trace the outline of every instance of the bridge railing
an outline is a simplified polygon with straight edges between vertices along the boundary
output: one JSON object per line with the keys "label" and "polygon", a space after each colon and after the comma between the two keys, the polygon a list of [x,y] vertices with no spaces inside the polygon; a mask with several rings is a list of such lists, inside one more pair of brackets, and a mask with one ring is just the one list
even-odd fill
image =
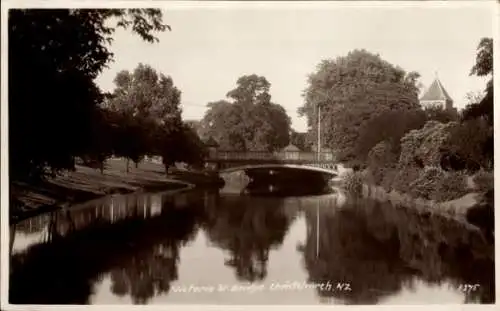
{"label": "bridge railing", "polygon": [[318,160],[318,153],[314,152],[306,152],[284,151],[272,153],[270,152],[248,151],[247,152],[233,151],[218,151],[213,153],[209,155],[209,160],[290,160],[313,161],[334,161],[333,153],[329,152],[321,152]]}

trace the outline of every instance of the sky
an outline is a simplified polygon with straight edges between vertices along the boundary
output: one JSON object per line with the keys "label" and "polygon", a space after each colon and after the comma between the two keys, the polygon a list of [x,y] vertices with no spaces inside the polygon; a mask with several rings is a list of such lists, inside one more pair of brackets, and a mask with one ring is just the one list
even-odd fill
{"label": "sky", "polygon": [[316,5],[306,9],[295,8],[285,4],[271,7],[247,6],[218,7],[166,8],[164,12],[164,21],[172,27],[172,31],[158,34],[160,43],[151,44],[143,41],[129,31],[117,31],[111,49],[116,59],[97,79],[98,84],[104,91],[112,91],[114,87],[113,80],[117,72],[124,69],[132,71],[139,63],[148,64],[160,72],[171,77],[182,93],[183,119],[203,119],[207,103],[224,99],[227,92],[235,87],[237,78],[246,74],[264,75],[271,84],[272,101],[285,107],[292,120],[292,127],[299,131],[306,131],[306,119],[298,117],[297,110],[303,103],[302,91],[307,87],[307,78],[322,60],[344,56],[350,51],[356,49],[365,49],[408,71],[418,71],[422,76],[420,80],[424,87],[429,86],[437,75],[459,109],[465,107],[467,93],[471,91],[483,91],[486,79],[469,76],[470,69],[474,65],[477,45],[482,37],[494,37],[492,5],[451,6],[386,7],[342,7],[330,5],[323,7]]}

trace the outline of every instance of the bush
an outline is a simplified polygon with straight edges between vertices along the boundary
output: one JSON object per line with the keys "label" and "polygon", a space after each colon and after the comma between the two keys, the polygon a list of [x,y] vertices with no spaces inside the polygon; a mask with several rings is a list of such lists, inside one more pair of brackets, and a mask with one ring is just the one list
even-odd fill
{"label": "bush", "polygon": [[440,166],[442,149],[449,144],[450,131],[456,127],[458,123],[452,122],[445,124],[434,121],[428,121],[422,129],[409,131],[401,140],[401,151],[399,161],[399,165],[404,167],[417,165],[428,166]]}
{"label": "bush", "polygon": [[481,170],[474,176],[473,181],[477,190],[481,192],[485,192],[494,189],[494,176],[493,172]]}
{"label": "bush", "polygon": [[399,169],[395,175],[392,184],[392,189],[402,193],[409,193],[411,188],[410,185],[413,182],[420,176],[421,169],[417,168],[413,166],[405,167]]}
{"label": "bush", "polygon": [[451,200],[459,198],[465,195],[469,192],[467,188],[466,175],[462,172],[450,172],[452,173],[447,173],[438,181],[437,185],[429,198],[437,202],[442,202]]}
{"label": "bush", "polygon": [[449,141],[446,147],[451,153],[456,154],[459,158],[463,159],[468,163],[467,168],[472,171],[474,170],[474,166],[481,167],[488,169],[493,169],[493,127],[487,124],[486,120],[480,118],[474,119],[465,121],[458,126],[452,129]]}
{"label": "bush", "polygon": [[342,188],[351,193],[356,194],[360,194],[362,191],[363,182],[363,178],[360,172],[350,172],[346,174],[343,176]]}
{"label": "bush", "polygon": [[391,165],[397,162],[398,155],[394,153],[389,142],[383,141],[374,146],[370,151],[368,155],[368,166],[374,168],[384,166]]}
{"label": "bush", "polygon": [[428,167],[423,170],[418,177],[414,182],[410,183],[410,193],[413,197],[418,198],[430,199],[437,187],[442,181],[444,179],[445,173],[444,171],[437,167]]}

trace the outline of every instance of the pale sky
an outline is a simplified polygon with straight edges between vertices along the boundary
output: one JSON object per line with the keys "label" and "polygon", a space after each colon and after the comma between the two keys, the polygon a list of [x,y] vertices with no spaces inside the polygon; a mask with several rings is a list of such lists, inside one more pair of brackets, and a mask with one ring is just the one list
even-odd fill
{"label": "pale sky", "polygon": [[483,4],[478,6],[456,7],[397,7],[336,7],[332,6],[303,9],[292,8],[284,4],[273,8],[211,8],[171,9],[164,11],[165,22],[172,26],[172,31],[159,34],[160,43],[154,44],[145,43],[128,31],[118,31],[111,49],[115,54],[115,61],[98,79],[98,83],[103,90],[112,91],[114,77],[119,70],[132,70],[141,62],[150,65],[159,71],[172,77],[176,86],[182,91],[182,106],[184,119],[202,119],[208,102],[224,99],[227,92],[235,87],[237,78],[245,74],[256,74],[265,76],[271,84],[272,100],[285,108],[292,119],[292,127],[300,131],[306,131],[306,119],[298,117],[297,108],[303,104],[302,91],[307,87],[307,77],[321,60],[346,55],[350,50],[363,48],[408,71],[418,71],[422,76],[420,81],[427,87],[432,81],[436,73],[459,109],[466,104],[465,96],[470,91],[482,91],[485,87],[486,80],[469,76],[469,72],[475,61],[476,47],[482,37],[494,37],[492,6]]}

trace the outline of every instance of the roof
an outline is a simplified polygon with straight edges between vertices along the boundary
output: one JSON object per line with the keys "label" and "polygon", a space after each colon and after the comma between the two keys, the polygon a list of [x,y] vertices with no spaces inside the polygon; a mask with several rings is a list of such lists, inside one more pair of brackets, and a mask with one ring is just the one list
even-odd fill
{"label": "roof", "polygon": [[283,151],[288,151],[299,152],[300,150],[299,148],[292,144],[290,144],[284,148]]}
{"label": "roof", "polygon": [[441,100],[452,101],[452,99],[443,86],[438,78],[436,78],[424,94],[420,100],[423,101],[436,101]]}

